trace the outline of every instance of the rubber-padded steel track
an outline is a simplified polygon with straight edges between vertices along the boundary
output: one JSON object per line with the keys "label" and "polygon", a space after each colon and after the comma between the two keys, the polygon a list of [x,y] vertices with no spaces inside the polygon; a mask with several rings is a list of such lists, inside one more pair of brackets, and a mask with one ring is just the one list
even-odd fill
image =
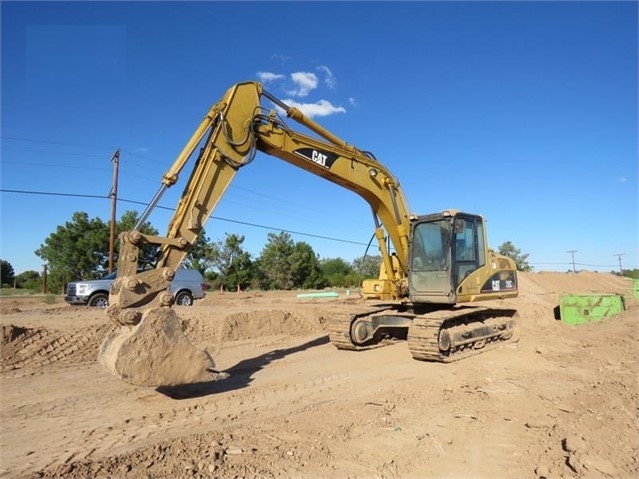
{"label": "rubber-padded steel track", "polygon": [[[490,349],[500,343],[511,340],[515,332],[515,319],[517,312],[511,309],[499,309],[484,307],[463,307],[430,312],[423,314],[415,314],[408,330],[407,341],[409,350],[414,358],[418,360],[442,362],[452,362]],[[383,347],[394,342],[384,340],[379,342],[363,345],[354,344],[351,335],[351,325],[357,319],[380,313],[391,315],[396,314],[405,317],[411,314],[404,312],[393,313],[392,308],[387,306],[368,309],[357,314],[339,314],[332,317],[328,325],[329,339],[334,346],[342,350],[360,351]],[[440,335],[444,330],[453,340],[450,348],[445,351],[440,350]]]}
{"label": "rubber-padded steel track", "polygon": [[327,329],[328,329],[330,342],[337,348],[343,350],[362,351],[386,346],[391,343],[387,341],[382,341],[378,343],[363,345],[358,345],[354,344],[351,338],[351,324],[358,318],[369,316],[381,312],[391,309],[387,306],[371,307],[367,308],[355,315],[347,313],[341,314],[337,314],[331,317]]}
{"label": "rubber-padded steel track", "polygon": [[[498,344],[512,339],[515,333],[515,318],[517,314],[516,310],[475,307],[461,310],[442,310],[415,317],[409,329],[408,336],[408,347],[414,359],[441,362],[451,362],[484,352]],[[443,331],[447,331],[451,335],[464,335],[470,338],[461,345],[452,347],[447,351],[441,351],[439,339]]]}

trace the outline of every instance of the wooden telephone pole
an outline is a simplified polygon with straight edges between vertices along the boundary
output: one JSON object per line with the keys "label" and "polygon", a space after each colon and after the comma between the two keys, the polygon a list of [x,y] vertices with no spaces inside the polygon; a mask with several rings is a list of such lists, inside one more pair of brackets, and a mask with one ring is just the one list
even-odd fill
{"label": "wooden telephone pole", "polygon": [[119,149],[117,149],[112,157],[113,169],[113,178],[111,191],[109,196],[111,197],[111,208],[110,231],[109,260],[108,272],[111,273],[114,268],[114,251],[115,243],[116,221],[117,192],[118,184],[119,160]]}

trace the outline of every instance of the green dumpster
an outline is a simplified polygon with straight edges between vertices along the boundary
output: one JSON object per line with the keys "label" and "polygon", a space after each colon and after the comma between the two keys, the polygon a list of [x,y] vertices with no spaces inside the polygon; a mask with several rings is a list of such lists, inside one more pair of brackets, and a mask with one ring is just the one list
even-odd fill
{"label": "green dumpster", "polygon": [[639,279],[634,279],[634,287],[633,296],[635,299],[639,299]]}
{"label": "green dumpster", "polygon": [[625,310],[624,300],[623,296],[616,294],[569,294],[560,297],[560,319],[565,323],[574,325],[587,323],[602,320],[620,313]]}

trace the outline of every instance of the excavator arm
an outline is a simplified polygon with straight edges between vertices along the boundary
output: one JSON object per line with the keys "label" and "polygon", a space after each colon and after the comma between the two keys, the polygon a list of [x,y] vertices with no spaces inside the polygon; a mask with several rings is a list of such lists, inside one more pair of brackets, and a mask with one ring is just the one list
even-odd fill
{"label": "excavator arm", "polygon": [[[261,152],[283,160],[352,191],[366,200],[371,207],[375,224],[375,232],[393,297],[407,296],[406,284],[410,226],[410,217],[400,185],[390,172],[371,155],[360,150],[337,137],[296,109],[288,106],[266,91],[256,81],[235,84],[216,105],[212,106],[172,166],[162,178],[162,186],[137,224],[144,223],[166,189],[175,184],[180,174],[199,146],[200,150],[177,208],[170,222],[166,238],[146,235],[135,229],[121,235],[117,278],[112,288],[108,315],[117,323],[127,325],[138,324],[145,309],[157,306],[169,306],[172,300],[166,289],[173,276],[239,169],[253,161],[256,153]],[[160,253],[156,269],[137,273],[139,246],[145,243],[160,245]],[[290,129],[279,116],[275,107],[268,110],[261,104],[267,98],[291,119],[315,133],[315,137]],[[396,258],[394,262],[387,246],[386,237],[392,242]]]}

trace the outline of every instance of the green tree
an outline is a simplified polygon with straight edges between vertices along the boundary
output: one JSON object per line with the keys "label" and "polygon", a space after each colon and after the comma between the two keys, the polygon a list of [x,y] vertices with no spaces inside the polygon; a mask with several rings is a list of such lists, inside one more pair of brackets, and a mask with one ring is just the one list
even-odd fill
{"label": "green tree", "polygon": [[30,270],[16,275],[15,280],[16,287],[29,290],[38,291],[41,289],[42,279],[40,273],[36,271]]}
{"label": "green tree", "polygon": [[214,255],[215,249],[209,238],[207,237],[204,229],[202,229],[191,248],[184,262],[185,266],[196,269],[204,275],[214,264]]}
{"label": "green tree", "polygon": [[[70,276],[68,271],[63,269],[55,270],[57,269],[49,269],[47,274],[46,289],[45,293],[60,294],[64,294],[65,292],[66,284],[74,279],[74,278]],[[39,287],[38,290],[42,290]]]}
{"label": "green tree", "polygon": [[292,264],[291,260],[294,250],[294,243],[290,234],[282,231],[278,234],[268,232],[267,241],[261,252],[259,259],[259,266],[263,279],[263,285],[264,289],[268,289],[291,290],[295,285],[295,275],[292,269]]}
{"label": "green tree", "polygon": [[[74,212],[70,221],[58,226],[55,232],[48,236],[35,254],[48,263],[49,272],[47,281],[50,291],[61,291],[65,282],[78,279],[93,279],[101,277],[106,274],[108,267],[110,235],[110,225],[99,218],[90,219],[86,212]],[[126,211],[116,226],[116,234],[132,229],[137,221],[137,213],[133,211]],[[139,263],[154,264],[158,248],[150,245],[143,245],[140,251]],[[157,231],[147,222],[139,230],[145,234],[158,235]],[[118,247],[116,242],[116,261]]]}
{"label": "green tree", "polygon": [[521,250],[515,247],[513,243],[509,241],[505,241],[502,245],[499,246],[498,253],[502,255],[506,256],[514,260],[518,271],[529,272],[533,270],[533,266],[529,265],[527,259],[529,255],[527,254],[521,254]]}
{"label": "green tree", "polygon": [[353,268],[358,275],[363,279],[378,278],[381,264],[382,264],[382,258],[380,255],[374,256],[370,256],[369,255],[356,258],[353,262]]}
{"label": "green tree", "polygon": [[363,279],[367,278],[363,278],[358,274],[354,271],[344,277],[344,287],[357,287],[361,285]]}
{"label": "green tree", "polygon": [[304,242],[295,243],[292,239],[290,233],[280,232],[279,234],[269,233],[267,237],[267,241],[257,261],[262,287],[268,289],[290,290],[296,288],[323,288],[327,283],[321,271],[318,257],[310,245]]}
{"label": "green tree", "polygon": [[225,240],[211,244],[211,250],[210,259],[212,267],[216,275],[215,282],[229,289],[234,289],[238,286],[242,289],[246,289],[253,284],[255,274],[255,265],[250,254],[243,249],[242,245],[245,239],[245,236],[234,234],[225,234]]}
{"label": "green tree", "polygon": [[48,263],[52,278],[59,272],[67,281],[75,279],[92,279],[103,275],[108,265],[109,237],[109,226],[99,218],[90,219],[86,212],[74,212],[71,221],[57,227],[56,231],[47,237],[35,254]]}
{"label": "green tree", "polygon": [[326,279],[329,286],[336,287],[349,287],[354,286],[353,281],[354,270],[352,266],[340,257],[336,258],[322,259],[320,262],[320,267],[323,275]]}
{"label": "green tree", "polygon": [[13,266],[7,261],[3,259],[0,259],[0,283],[3,287],[7,286],[12,288],[14,284],[15,274]]}
{"label": "green tree", "polygon": [[327,287],[327,280],[323,275],[321,270],[318,256],[307,242],[298,242],[294,244],[294,251],[291,260],[291,265],[293,269],[294,279],[294,287],[300,287],[306,289],[317,289]]}

